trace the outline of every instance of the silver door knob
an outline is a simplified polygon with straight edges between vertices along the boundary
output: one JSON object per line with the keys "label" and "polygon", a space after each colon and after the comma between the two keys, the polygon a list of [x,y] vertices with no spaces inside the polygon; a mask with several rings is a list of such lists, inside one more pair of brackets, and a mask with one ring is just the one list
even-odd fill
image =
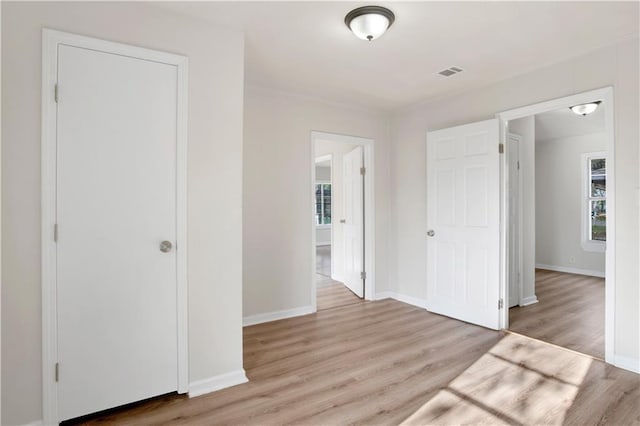
{"label": "silver door knob", "polygon": [[346,219],[341,219],[340,222],[341,224],[345,224],[346,223]]}
{"label": "silver door knob", "polygon": [[427,233],[428,236],[431,237],[435,236],[435,231],[433,230],[428,230]]}
{"label": "silver door knob", "polygon": [[169,241],[162,241],[160,244],[160,251],[164,253],[167,253],[171,251],[172,249],[172,243]]}

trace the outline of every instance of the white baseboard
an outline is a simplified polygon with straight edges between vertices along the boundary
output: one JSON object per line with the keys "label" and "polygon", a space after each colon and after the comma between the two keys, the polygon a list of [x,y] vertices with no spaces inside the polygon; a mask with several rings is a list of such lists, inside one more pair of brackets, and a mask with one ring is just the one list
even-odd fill
{"label": "white baseboard", "polygon": [[277,311],[254,315],[243,318],[243,326],[247,326],[259,324],[298,316],[307,315],[315,312],[312,306],[304,306],[306,307],[301,307],[287,310]]}
{"label": "white baseboard", "polygon": [[534,296],[529,296],[524,298],[519,302],[519,306],[526,306],[538,303],[538,300],[536,295],[532,295]]}
{"label": "white baseboard", "polygon": [[640,374],[640,360],[628,357],[618,355],[614,355],[614,364],[616,367]]}
{"label": "white baseboard", "polygon": [[390,298],[397,300],[401,302],[425,309],[427,304],[426,300],[409,296],[394,292],[390,291],[383,291],[385,292],[380,292],[376,294],[376,300],[381,300],[385,299]]}
{"label": "white baseboard", "polygon": [[332,274],[331,277],[332,280],[337,281],[341,283],[344,283],[344,277],[336,274]]}
{"label": "white baseboard", "polygon": [[596,277],[605,278],[605,272],[599,271],[568,267],[551,265],[541,264],[537,264],[534,266],[538,269],[541,269],[553,271],[560,272]]}
{"label": "white baseboard", "polygon": [[189,390],[188,394],[190,398],[195,397],[226,388],[248,382],[244,369],[230,372],[206,379],[193,382],[189,384]]}
{"label": "white baseboard", "polygon": [[43,420],[37,420],[35,421],[34,421],[27,423],[21,426],[40,426],[44,425],[44,424]]}
{"label": "white baseboard", "polygon": [[382,300],[390,298],[393,298],[394,292],[388,291],[382,291],[384,292],[380,292],[376,293],[375,298],[375,300]]}

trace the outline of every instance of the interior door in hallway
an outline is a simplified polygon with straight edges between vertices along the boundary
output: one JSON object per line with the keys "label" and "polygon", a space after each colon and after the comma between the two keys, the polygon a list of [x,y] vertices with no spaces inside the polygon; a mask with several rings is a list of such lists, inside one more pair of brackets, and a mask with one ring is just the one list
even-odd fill
{"label": "interior door in hallway", "polygon": [[173,65],[61,44],[58,51],[57,174],[57,324],[59,373],[58,390],[59,421],[68,419],[177,390],[177,335],[176,180],[177,67]]}
{"label": "interior door in hallway", "polygon": [[344,201],[343,205],[344,213],[343,223],[344,253],[344,284],[355,294],[360,298],[364,298],[364,280],[361,274],[364,270],[364,177],[361,172],[363,165],[363,148],[359,146],[343,156],[343,187]]}
{"label": "interior door in hallway", "polygon": [[499,329],[500,208],[499,189],[499,142],[498,121],[494,119],[431,132],[427,136],[427,310],[494,329]]}

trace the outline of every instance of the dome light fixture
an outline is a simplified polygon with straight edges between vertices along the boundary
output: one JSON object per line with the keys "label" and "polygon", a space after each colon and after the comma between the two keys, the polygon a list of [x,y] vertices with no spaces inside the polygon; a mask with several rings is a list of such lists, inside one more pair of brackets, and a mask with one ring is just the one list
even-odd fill
{"label": "dome light fixture", "polygon": [[388,28],[392,25],[395,19],[394,13],[389,9],[379,6],[365,6],[354,9],[345,16],[345,23],[350,30],[360,39],[371,41],[378,38],[385,33]]}
{"label": "dome light fixture", "polygon": [[570,108],[575,114],[585,116],[594,112],[598,107],[601,102],[602,101],[593,101],[595,102],[590,102],[588,103],[571,106]]}

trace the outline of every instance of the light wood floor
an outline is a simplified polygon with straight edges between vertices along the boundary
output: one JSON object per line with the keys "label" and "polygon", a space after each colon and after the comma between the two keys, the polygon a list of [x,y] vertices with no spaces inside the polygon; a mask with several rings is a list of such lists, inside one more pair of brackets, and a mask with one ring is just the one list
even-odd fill
{"label": "light wood floor", "polygon": [[493,331],[430,313],[418,308],[389,299],[345,306],[304,316],[244,328],[244,365],[251,382],[196,398],[169,396],[94,420],[90,423],[109,424],[154,425],[158,424],[229,425],[336,425],[357,424],[372,425],[479,424],[608,424],[617,425],[640,423],[640,376],[605,364],[591,358],[523,337]]}
{"label": "light wood floor", "polygon": [[522,334],[603,359],[604,355],[604,312],[605,292],[604,279],[600,278],[543,270],[536,270],[536,294],[539,302],[530,306],[513,308],[509,310],[510,320],[510,329],[518,333]]}
{"label": "light wood floor", "polygon": [[361,299],[352,292],[342,283],[335,281],[331,281],[331,282],[317,288],[317,310],[320,311],[353,304],[363,303],[363,300]]}
{"label": "light wood floor", "polygon": [[317,310],[323,310],[362,302],[362,300],[347,288],[343,283],[336,281],[331,278],[331,246],[318,246],[316,249],[316,274],[317,296]]}

